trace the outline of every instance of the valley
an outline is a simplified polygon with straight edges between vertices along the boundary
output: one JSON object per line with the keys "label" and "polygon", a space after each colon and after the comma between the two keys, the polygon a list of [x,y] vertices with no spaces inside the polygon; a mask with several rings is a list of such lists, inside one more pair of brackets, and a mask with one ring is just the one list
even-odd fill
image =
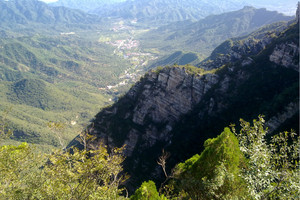
{"label": "valley", "polygon": [[296,0],[241,1],[235,0],[222,1],[216,0],[64,0],[48,3],[38,0],[0,0],[0,199],[88,199],[175,200],[196,199],[295,199],[299,194],[299,103],[299,24],[300,2],[295,16]]}
{"label": "valley", "polygon": [[159,53],[158,51],[156,55],[148,52],[144,52],[140,44],[140,40],[136,40],[136,38],[140,32],[144,32],[144,30],[139,30],[132,26],[124,25],[125,21],[120,21],[114,23],[110,30],[111,32],[101,36],[98,41],[101,43],[104,43],[111,46],[115,48],[113,52],[115,56],[116,55],[130,62],[131,66],[122,73],[119,77],[119,83],[115,85],[110,85],[106,86],[107,89],[112,90],[116,92],[118,88],[122,88],[135,83],[146,71],[145,67],[152,61],[157,59]]}
{"label": "valley", "polygon": [[[212,52],[213,48],[227,38],[248,33],[258,27],[276,20],[287,20],[291,18],[261,9],[248,8],[219,15],[207,17],[197,22],[188,21],[176,22],[163,26],[153,26],[151,22],[141,22],[138,18],[122,19],[124,18],[101,19],[94,15],[87,14],[78,10],[74,11],[61,7],[50,7],[42,3],[35,4],[34,0],[25,2],[26,8],[31,15],[24,15],[25,11],[20,9],[18,2],[23,0],[15,0],[16,6],[12,1],[9,5],[12,12],[10,16],[3,16],[2,36],[0,39],[1,81],[0,85],[1,89],[2,102],[0,106],[2,111],[13,110],[7,118],[15,133],[14,140],[31,142],[41,145],[53,145],[57,147],[59,139],[51,133],[46,124],[50,121],[65,123],[65,132],[62,137],[66,144],[85,126],[102,107],[111,105],[145,74],[149,70],[158,66],[178,64],[184,65],[189,64],[197,65]],[[224,34],[224,28],[231,26],[232,22],[219,23],[226,18],[235,22],[239,28],[228,34]],[[255,23],[255,19],[263,13],[266,15],[265,22]],[[26,84],[21,87],[28,87],[26,93],[20,93],[19,84]],[[38,86],[45,83],[45,88],[30,88],[32,84]],[[243,22],[236,21],[236,16],[246,18]],[[36,9],[43,10],[35,15]],[[15,26],[7,24],[10,20]],[[0,3],[7,10],[6,4]],[[47,12],[54,14],[48,16]],[[224,35],[220,39],[219,34]]]}

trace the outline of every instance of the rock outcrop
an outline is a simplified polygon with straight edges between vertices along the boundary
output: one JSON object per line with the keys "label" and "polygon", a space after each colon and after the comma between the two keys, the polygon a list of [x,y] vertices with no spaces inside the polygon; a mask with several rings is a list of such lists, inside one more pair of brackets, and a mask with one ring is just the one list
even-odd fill
{"label": "rock outcrop", "polygon": [[231,62],[235,62],[245,58],[245,63],[249,63],[249,57],[257,54],[260,52],[280,35],[280,33],[288,27],[288,22],[280,22],[269,26],[261,28],[261,29],[255,32],[243,37],[230,39],[224,42],[213,51],[210,57],[199,63],[197,66],[206,69],[213,69],[218,68],[227,63]]}
{"label": "rock outcrop", "polygon": [[[209,90],[214,85],[218,82],[218,75],[209,73],[205,74],[192,74],[187,67],[178,67],[167,67],[159,71],[152,71],[146,74],[143,79],[129,90],[125,97],[126,101],[135,102],[132,109],[126,110],[126,113],[121,113],[122,108],[115,105],[102,111],[101,114],[97,114],[97,121],[94,122],[91,132],[108,136],[112,134],[107,130],[103,130],[99,133],[97,127],[103,126],[102,122],[106,119],[107,115],[119,115],[119,120],[128,121],[133,124],[122,142],[122,145],[126,145],[125,156],[131,156],[134,149],[136,148],[137,142],[143,143],[142,148],[147,148],[152,146],[159,141],[167,142],[171,139],[169,133],[174,125],[180,118],[183,115],[189,112],[199,103],[202,98]],[[116,146],[113,138],[108,137],[106,142],[108,146],[112,147]],[[121,105],[122,99],[119,102]]]}
{"label": "rock outcrop", "polygon": [[295,59],[296,56],[299,55],[299,50],[298,45],[293,42],[288,42],[290,43],[283,43],[279,45],[276,45],[276,47],[273,52],[269,57],[270,61],[276,63],[277,65],[281,65],[285,67],[290,67],[299,72],[299,60]]}
{"label": "rock outcrop", "polygon": [[[98,138],[92,142],[98,144],[102,142],[110,149],[125,145],[125,158],[124,169],[132,176],[127,183],[127,187],[131,192],[143,181],[151,179],[158,181],[164,179],[162,171],[156,162],[163,148],[172,153],[168,162],[169,170],[177,163],[188,158],[201,151],[204,141],[221,133],[223,128],[231,123],[238,123],[240,118],[247,120],[255,118],[260,114],[264,114],[266,120],[270,122],[274,130],[288,119],[298,117],[294,114],[299,112],[299,71],[295,70],[295,60],[299,60],[299,54],[298,37],[294,36],[300,33],[296,25],[292,25],[284,34],[280,34],[269,41],[267,39],[255,42],[259,47],[256,54],[251,51],[251,56],[246,54],[241,56],[231,55],[237,58],[233,64],[229,58],[229,63],[224,63],[216,70],[207,71],[189,66],[175,66],[149,72],[112,106],[104,109],[96,115],[88,129],[90,133]],[[253,44],[251,40],[236,48],[246,50],[246,44]]]}

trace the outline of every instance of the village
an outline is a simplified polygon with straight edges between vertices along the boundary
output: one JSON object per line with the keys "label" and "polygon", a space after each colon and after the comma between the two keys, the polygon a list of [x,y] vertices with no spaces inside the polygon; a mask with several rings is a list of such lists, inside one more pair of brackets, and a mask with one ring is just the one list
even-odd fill
{"label": "village", "polygon": [[117,92],[119,87],[126,86],[124,85],[132,84],[139,80],[139,79],[145,72],[145,68],[150,61],[157,59],[157,57],[149,53],[142,52],[139,41],[134,39],[135,33],[132,27],[125,25],[121,22],[117,22],[111,30],[117,35],[124,35],[124,33],[128,33],[128,38],[122,39],[112,40],[111,38],[107,38],[104,40],[99,40],[99,42],[103,42],[114,47],[115,47],[114,52],[115,55],[118,55],[131,62],[131,67],[127,69],[119,76],[120,82],[115,85],[109,85],[104,88],[100,88],[98,89],[109,91]]}

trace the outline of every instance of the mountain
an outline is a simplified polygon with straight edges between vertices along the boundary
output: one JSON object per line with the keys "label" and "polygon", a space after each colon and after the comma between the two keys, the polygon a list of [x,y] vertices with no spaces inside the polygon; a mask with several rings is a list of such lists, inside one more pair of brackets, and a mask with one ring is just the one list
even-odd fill
{"label": "mountain", "polygon": [[[235,62],[246,56],[252,56],[257,54],[273,41],[274,37],[278,37],[278,35],[290,25],[286,22],[277,22],[279,23],[274,23],[263,27],[255,31],[248,35],[237,38],[232,38],[227,40],[221,44],[212,52],[210,56],[196,65],[199,67],[206,69],[213,69],[218,68],[227,63],[231,62]],[[249,58],[248,62],[252,61]]]}
{"label": "mountain", "polygon": [[135,0],[133,1],[129,0],[121,3],[103,6],[90,12],[106,18],[121,18],[125,19],[132,20],[136,19],[138,23],[143,24],[154,24],[158,25],[165,24],[172,22],[187,20],[198,20],[212,14],[218,14],[234,10],[241,8],[243,4],[238,1],[232,0],[224,2],[225,1],[212,0],[208,1],[208,0],[201,1],[195,0],[180,0],[182,1],[174,0]]}
{"label": "mountain", "polygon": [[65,23],[70,24],[74,23],[87,24],[95,23],[100,20],[96,16],[90,15],[78,10],[73,10],[68,8],[62,7],[51,7],[45,3],[37,0],[12,0],[6,1],[0,0],[0,15],[1,19],[0,24],[2,26],[12,26],[15,24],[28,25],[29,23],[50,24]]}
{"label": "mountain", "polygon": [[122,2],[127,0],[79,0],[81,1],[75,0],[59,0],[57,1],[48,5],[55,6],[61,6],[70,8],[77,9],[85,11],[89,11],[95,9],[95,8],[99,8],[105,5],[117,3]]}
{"label": "mountain", "polygon": [[[164,180],[162,171],[156,162],[163,148],[172,154],[167,164],[169,170],[177,163],[186,159],[199,152],[205,140],[215,136],[222,131],[223,127],[233,123],[238,123],[240,117],[248,121],[263,113],[272,132],[280,130],[284,127],[294,128],[298,133],[299,113],[299,70],[298,66],[299,60],[299,23],[294,23],[279,34],[271,38],[271,42],[255,54],[244,55],[234,62],[226,63],[220,67],[208,71],[203,69],[190,66],[172,66],[150,71],[121,98],[113,105],[104,109],[96,115],[88,129],[90,133],[98,138],[90,142],[90,145],[97,145],[102,142],[110,149],[124,145],[126,158],[124,168],[131,176],[127,186],[132,191],[145,180]],[[70,145],[75,144],[75,139]]]}
{"label": "mountain", "polygon": [[252,7],[244,7],[243,9],[218,15],[212,15],[193,23],[189,22],[179,22],[169,25],[163,26],[147,32],[139,37],[141,39],[142,45],[146,48],[156,48],[177,50],[192,51],[201,53],[208,56],[214,48],[215,48],[225,40],[234,37],[246,35],[265,25],[280,21],[287,21],[292,19],[292,17],[285,16],[274,11],[269,11],[265,9],[256,9]]}
{"label": "mountain", "polygon": [[173,53],[173,54],[165,56],[159,59],[154,61],[154,63],[149,66],[148,65],[148,69],[152,69],[159,66],[166,66],[176,64],[180,65],[184,65],[188,64],[195,65],[199,63],[203,58],[202,56],[197,54],[198,53],[188,52],[177,51]]}
{"label": "mountain", "polygon": [[260,8],[266,8],[270,10],[275,10],[285,14],[288,15],[293,16],[296,11],[297,0],[263,0],[265,1],[257,0],[251,0],[246,2],[250,4],[249,5]]}
{"label": "mountain", "polygon": [[[76,134],[100,108],[110,103],[109,99],[113,99],[118,92],[115,90],[107,90],[107,85],[114,85],[120,82],[119,77],[124,71],[130,67],[130,63],[123,59],[113,53],[114,49],[107,45],[89,41],[81,37],[76,33],[69,35],[55,33],[58,35],[48,36],[39,35],[29,36],[25,36],[13,38],[0,38],[0,111],[1,115],[5,110],[10,110],[6,118],[10,127],[14,131],[14,135],[11,139],[15,141],[25,141],[41,145],[52,145],[52,148],[59,145],[58,138],[47,126],[48,121],[64,123],[64,129],[61,137],[67,144]],[[93,34],[87,30],[90,36]]]}

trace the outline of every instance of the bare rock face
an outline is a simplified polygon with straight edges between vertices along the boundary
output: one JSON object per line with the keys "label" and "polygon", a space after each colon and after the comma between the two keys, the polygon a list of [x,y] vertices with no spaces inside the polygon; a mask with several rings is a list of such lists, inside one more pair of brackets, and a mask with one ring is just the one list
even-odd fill
{"label": "bare rock face", "polygon": [[283,43],[279,45],[277,45],[272,54],[271,54],[269,58],[271,62],[273,62],[279,65],[281,65],[285,67],[289,67],[297,71],[299,71],[299,61],[297,62],[298,61],[293,59],[296,57],[299,57],[299,48],[295,43],[291,42],[287,43]]}
{"label": "bare rock face", "polygon": [[154,72],[148,75],[155,83],[144,85],[144,89],[140,98],[134,110],[133,117],[133,122],[141,125],[145,125],[146,117],[156,123],[166,123],[171,124],[179,119],[180,115],[185,114],[191,110],[195,104],[199,102],[201,98],[215,82],[216,84],[217,76],[212,74],[200,75],[189,75],[185,69],[186,68],[171,68],[164,70],[158,74]]}
{"label": "bare rock face", "polygon": [[286,29],[287,24],[279,24],[277,28],[271,31],[267,32],[263,29],[248,35],[243,38],[228,40],[223,43],[217,48],[213,52],[210,57],[209,57],[197,65],[200,67],[208,70],[218,68],[229,62],[234,62],[239,61],[245,57],[246,57],[242,65],[248,65],[252,63],[250,56],[256,55],[264,49],[279,36],[282,30]]}
{"label": "bare rock face", "polygon": [[[126,109],[126,113],[121,113],[122,108],[117,105],[111,107],[103,110],[96,121],[96,123],[90,128],[90,132],[97,135],[104,140],[109,147],[121,146],[125,145],[125,156],[130,157],[135,149],[141,149],[151,147],[159,141],[168,142],[171,136],[169,133],[172,129],[173,125],[179,120],[181,116],[191,111],[195,105],[199,103],[202,98],[210,88],[218,82],[218,76],[215,74],[192,74],[184,67],[167,67],[158,72],[154,71],[150,72],[125,95],[124,99],[129,102],[123,104],[128,104],[132,103],[131,109]],[[127,122],[132,125],[125,131],[127,132],[113,133],[122,135],[122,139],[117,144],[109,128],[115,122],[109,122],[105,119],[113,116],[118,116],[118,120]],[[123,100],[120,100],[120,106]]]}
{"label": "bare rock face", "polygon": [[271,133],[274,131],[288,119],[294,116],[299,110],[299,106],[298,102],[292,102],[286,106],[283,112],[279,113],[275,116],[268,120],[266,124],[269,129],[268,130],[269,133]]}

